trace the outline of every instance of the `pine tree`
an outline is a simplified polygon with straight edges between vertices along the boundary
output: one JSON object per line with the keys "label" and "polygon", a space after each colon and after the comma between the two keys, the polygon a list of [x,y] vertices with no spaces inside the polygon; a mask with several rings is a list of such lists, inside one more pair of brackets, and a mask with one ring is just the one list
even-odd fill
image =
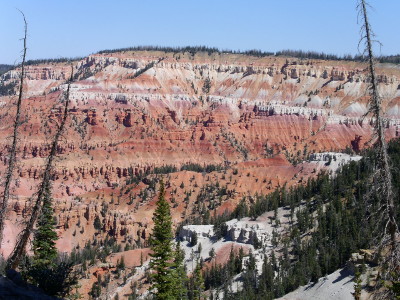
{"label": "pine tree", "polygon": [[118,259],[117,268],[117,269],[122,270],[126,269],[125,268],[125,264],[124,257],[123,255],[119,261]]}
{"label": "pine tree", "polygon": [[175,249],[174,256],[174,264],[175,270],[174,274],[175,282],[174,284],[175,288],[175,299],[184,300],[182,299],[187,299],[187,284],[188,280],[186,272],[184,265],[184,253],[180,246],[180,242],[178,240],[178,242]]}
{"label": "pine tree", "polygon": [[193,247],[197,245],[198,239],[196,232],[193,232],[191,235],[190,242],[190,246]]}
{"label": "pine tree", "polygon": [[94,228],[98,231],[100,231],[102,227],[101,221],[98,215],[97,214],[94,220]]}
{"label": "pine tree", "polygon": [[201,269],[201,265],[199,261],[197,261],[196,267],[193,273],[193,275],[191,279],[191,291],[192,299],[195,300],[199,300],[204,299],[203,295],[204,287],[204,281]]}
{"label": "pine tree", "polygon": [[172,265],[173,256],[172,243],[173,236],[172,227],[172,221],[169,204],[165,198],[165,193],[164,184],[161,180],[160,185],[159,196],[156,209],[153,215],[154,227],[152,236],[150,241],[152,253],[151,256],[150,266],[154,272],[152,276],[154,282],[152,287],[155,298],[161,300],[175,299],[174,294],[175,294],[174,279]]}
{"label": "pine tree", "polygon": [[58,261],[57,258],[58,255],[55,243],[58,238],[55,230],[56,222],[54,218],[54,212],[52,204],[53,200],[51,196],[50,187],[50,183],[44,187],[43,194],[43,201],[41,213],[38,219],[36,231],[34,233],[34,239],[32,248],[34,253],[32,261],[23,266],[22,274],[28,282],[42,289],[46,294],[54,296],[64,297],[71,294],[73,288],[77,283],[77,274],[73,269],[73,262]]}
{"label": "pine tree", "polygon": [[44,267],[51,267],[54,263],[57,256],[57,251],[56,247],[55,242],[58,238],[57,234],[55,230],[56,223],[54,219],[54,212],[52,204],[52,199],[50,189],[51,188],[47,186],[43,202],[42,213],[38,221],[37,229],[34,235],[33,246],[33,250],[34,254],[33,259],[33,265],[40,265]]}
{"label": "pine tree", "polygon": [[216,249],[212,248],[211,249],[209,252],[210,260],[213,260],[216,255],[215,250]]}

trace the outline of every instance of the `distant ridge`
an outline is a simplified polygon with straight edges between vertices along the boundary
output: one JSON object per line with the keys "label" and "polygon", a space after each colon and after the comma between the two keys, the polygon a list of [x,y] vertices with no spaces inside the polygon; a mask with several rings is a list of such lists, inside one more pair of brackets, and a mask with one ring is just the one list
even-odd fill
{"label": "distant ridge", "polygon": [[[220,49],[215,47],[201,46],[170,47],[158,46],[134,46],[136,47],[131,47],[112,49],[108,49],[97,52],[99,54],[104,54],[125,51],[158,51],[179,53],[180,52],[189,52],[193,54],[199,52],[208,52],[209,55],[213,53],[225,53],[240,54],[258,57],[275,56],[284,56],[305,59],[339,60],[350,61],[363,61],[365,60],[364,56],[347,54],[342,56],[334,54],[329,54],[322,52],[298,50],[282,50],[275,52],[264,51],[256,49],[244,50],[240,50]],[[383,56],[376,57],[380,63],[400,63],[400,54],[395,55]]]}
{"label": "distant ridge", "polygon": [[11,65],[4,64],[0,64],[0,76],[2,75],[8,71],[14,67]]}
{"label": "distant ridge", "polygon": [[[96,54],[106,54],[127,51],[157,51],[177,53],[189,52],[193,55],[199,52],[207,52],[209,56],[214,53],[220,53],[239,54],[257,57],[277,56],[282,57],[292,57],[302,59],[315,59],[341,61],[355,61],[360,62],[365,60],[364,56],[360,55],[350,55],[352,54],[340,55],[314,51],[294,50],[287,49],[274,52],[264,51],[256,49],[244,50],[238,50],[222,49],[214,47],[202,46],[168,47],[170,46],[134,46],[130,47],[111,49],[107,49],[96,52]],[[26,65],[31,65],[47,63],[58,63],[75,61],[83,59],[85,57],[62,57],[60,58],[40,59],[30,60],[26,61]],[[400,64],[400,54],[392,55],[377,56],[376,59],[379,63],[387,63]],[[0,65],[0,75],[5,74],[4,70],[8,71],[14,67],[10,65]]]}

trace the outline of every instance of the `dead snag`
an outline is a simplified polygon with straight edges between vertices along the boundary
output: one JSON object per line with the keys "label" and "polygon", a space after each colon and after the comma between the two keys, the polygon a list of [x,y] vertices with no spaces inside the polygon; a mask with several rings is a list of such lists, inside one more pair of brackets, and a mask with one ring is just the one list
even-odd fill
{"label": "dead snag", "polygon": [[43,174],[43,178],[38,190],[36,197],[36,200],[31,212],[30,217],[21,233],[20,232],[19,238],[11,254],[8,259],[6,267],[8,269],[16,269],[25,253],[27,244],[42,206],[46,193],[50,187],[51,183],[51,174],[54,158],[55,160],[58,142],[63,132],[68,115],[68,110],[70,101],[69,97],[70,87],[73,77],[73,71],[71,71],[71,76],[68,82],[67,90],[65,96],[64,109],[61,122],[52,142],[50,154],[47,158],[46,166]]}
{"label": "dead snag", "polygon": [[13,173],[15,168],[16,161],[16,157],[18,134],[18,129],[20,125],[21,108],[23,93],[23,86],[25,74],[25,64],[27,48],[27,24],[26,19],[24,13],[20,11],[23,17],[24,21],[24,32],[23,45],[24,43],[21,67],[20,81],[19,92],[17,103],[17,110],[14,123],[13,130],[12,143],[9,154],[9,160],[5,178],[4,191],[2,197],[2,201],[0,205],[0,249],[3,238],[4,225],[6,217],[7,210],[10,193],[10,189],[13,177]]}
{"label": "dead snag", "polygon": [[[368,114],[371,114],[375,122],[374,129],[375,148],[377,153],[377,157],[376,170],[373,175],[373,189],[380,199],[378,211],[376,213],[378,217],[379,226],[377,226],[378,230],[382,230],[377,238],[378,253],[385,252],[382,258],[381,267],[382,276],[384,280],[399,280],[400,261],[399,230],[396,220],[396,214],[394,202],[395,197],[392,184],[392,176],[387,148],[387,143],[385,139],[385,120],[383,114],[381,103],[381,98],[379,94],[378,89],[372,45],[374,36],[369,21],[367,8],[368,4],[366,0],[359,0],[358,9],[363,23],[361,28],[362,36],[360,42],[364,47],[364,54],[367,58],[368,68],[370,79],[369,87],[370,97]],[[368,202],[372,199],[366,199]]]}

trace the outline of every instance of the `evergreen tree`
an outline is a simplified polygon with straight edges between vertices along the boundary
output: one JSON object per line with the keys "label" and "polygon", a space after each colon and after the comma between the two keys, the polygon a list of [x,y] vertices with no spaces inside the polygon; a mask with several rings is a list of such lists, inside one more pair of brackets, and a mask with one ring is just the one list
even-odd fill
{"label": "evergreen tree", "polygon": [[196,267],[193,273],[191,280],[190,288],[191,290],[190,292],[191,296],[190,298],[194,300],[199,300],[204,299],[203,295],[204,287],[204,281],[201,269],[201,265],[199,261],[197,261]]}
{"label": "evergreen tree", "polygon": [[243,274],[243,286],[245,294],[249,295],[253,293],[254,293],[257,287],[257,275],[256,260],[252,252],[251,253],[250,251],[248,260],[246,264],[246,268]]}
{"label": "evergreen tree", "polygon": [[98,282],[94,282],[90,291],[89,294],[93,299],[98,299],[96,298],[100,297],[101,293],[101,284]]}
{"label": "evergreen tree", "polygon": [[175,290],[175,299],[183,300],[184,299],[188,299],[187,294],[187,286],[188,280],[186,271],[183,261],[184,263],[184,253],[180,246],[180,242],[178,240],[178,242],[175,249],[174,256],[174,264],[175,270],[174,274],[175,284],[174,282]]}
{"label": "evergreen tree", "polygon": [[94,228],[98,231],[100,231],[102,227],[101,221],[98,215],[97,214],[94,220]]}
{"label": "evergreen tree", "polygon": [[174,299],[175,292],[174,279],[172,266],[173,266],[172,260],[173,258],[172,241],[173,237],[172,226],[172,221],[169,204],[165,198],[165,193],[164,184],[161,180],[160,185],[159,196],[156,209],[153,215],[154,227],[152,236],[150,241],[152,253],[151,256],[150,266],[154,272],[152,276],[154,281],[152,287],[155,299],[165,300]]}
{"label": "evergreen tree", "polygon": [[52,200],[51,196],[50,187],[47,187],[45,193],[44,201],[43,202],[42,213],[38,221],[37,229],[34,235],[33,246],[33,250],[34,254],[33,259],[33,265],[40,265],[44,267],[51,267],[54,263],[57,256],[57,250],[55,244],[55,242],[58,238],[57,234],[55,230],[56,223],[54,219],[54,212],[52,204]]}
{"label": "evergreen tree", "polygon": [[190,246],[193,247],[197,245],[198,239],[196,232],[193,232],[191,235],[190,242]]}
{"label": "evergreen tree", "polygon": [[216,255],[215,250],[216,249],[212,248],[211,249],[209,252],[210,260],[213,260]]}

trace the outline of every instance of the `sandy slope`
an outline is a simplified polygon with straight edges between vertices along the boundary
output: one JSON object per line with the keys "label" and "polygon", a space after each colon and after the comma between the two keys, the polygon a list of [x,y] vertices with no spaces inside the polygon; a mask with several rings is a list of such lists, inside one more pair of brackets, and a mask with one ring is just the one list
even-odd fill
{"label": "sandy slope", "polygon": [[351,271],[347,269],[340,269],[325,277],[321,278],[318,282],[303,286],[279,299],[277,300],[306,300],[310,299],[317,300],[353,300],[354,298],[351,292],[354,292],[354,288],[353,275]]}

